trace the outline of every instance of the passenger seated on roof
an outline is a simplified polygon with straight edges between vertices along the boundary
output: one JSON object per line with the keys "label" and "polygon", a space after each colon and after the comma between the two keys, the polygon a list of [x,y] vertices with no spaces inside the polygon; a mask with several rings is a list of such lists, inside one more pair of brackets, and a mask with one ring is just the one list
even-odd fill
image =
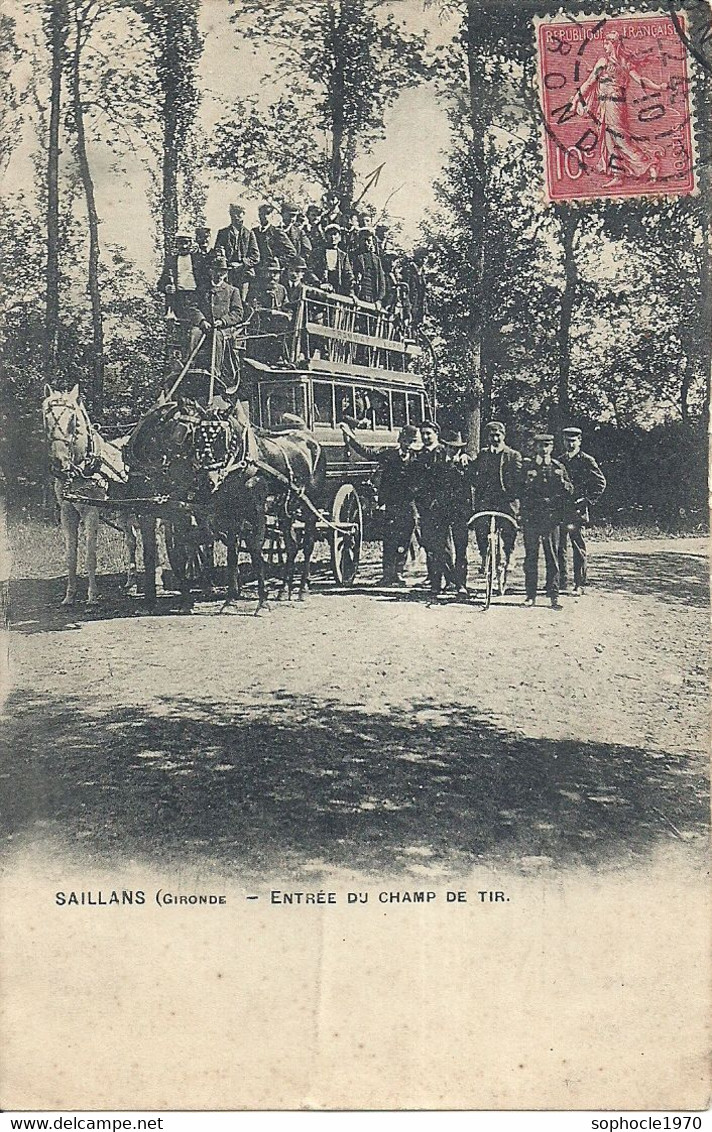
{"label": "passenger seated on roof", "polygon": [[288,345],[291,316],[287,292],[280,279],[282,269],[278,259],[273,259],[265,265],[266,269],[264,274],[259,274],[255,282],[252,297],[252,304],[257,316],[256,324],[258,333],[252,344],[250,355],[270,366],[288,361]]}

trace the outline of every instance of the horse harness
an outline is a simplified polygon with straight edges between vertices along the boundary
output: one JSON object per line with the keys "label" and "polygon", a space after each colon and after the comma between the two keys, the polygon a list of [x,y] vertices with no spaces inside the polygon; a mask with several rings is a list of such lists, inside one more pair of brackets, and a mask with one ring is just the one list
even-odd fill
{"label": "horse harness", "polygon": [[[96,444],[95,439],[96,434],[83,404],[71,405],[58,396],[43,405],[43,418],[47,441],[51,444],[63,444],[69,451],[70,467],[57,478],[70,485],[77,479],[93,480],[106,490],[110,482],[126,482],[126,477],[121,475],[107,460]],[[85,424],[87,435],[87,450],[82,460],[77,460],[74,450],[74,439],[68,437],[66,430],[60,423],[60,415],[54,412],[50,417],[50,410],[54,410],[58,407],[73,414],[73,425],[79,417]],[[115,474],[109,476],[103,469],[107,468]]]}

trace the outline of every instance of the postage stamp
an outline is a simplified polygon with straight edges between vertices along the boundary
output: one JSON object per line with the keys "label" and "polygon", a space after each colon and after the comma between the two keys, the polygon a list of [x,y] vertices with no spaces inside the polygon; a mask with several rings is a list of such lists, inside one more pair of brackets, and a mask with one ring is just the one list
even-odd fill
{"label": "postage stamp", "polygon": [[544,158],[546,190],[549,201],[610,197],[689,195],[695,191],[694,139],[687,51],[670,15],[661,14],[631,17],[571,17],[538,23],[537,31],[538,76],[544,132]]}

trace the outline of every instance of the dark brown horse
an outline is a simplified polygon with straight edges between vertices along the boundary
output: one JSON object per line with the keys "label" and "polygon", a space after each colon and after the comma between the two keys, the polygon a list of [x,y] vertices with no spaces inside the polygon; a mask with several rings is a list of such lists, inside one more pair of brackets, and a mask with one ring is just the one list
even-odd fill
{"label": "dark brown horse", "polygon": [[181,607],[185,612],[191,609],[191,579],[189,567],[190,546],[212,541],[212,535],[205,521],[211,495],[194,465],[192,435],[207,412],[199,403],[191,399],[180,398],[175,400],[161,400],[143,417],[130,436],[126,449],[126,457],[129,469],[129,495],[138,501],[135,509],[143,516],[142,529],[144,537],[145,589],[147,604],[155,603],[155,590],[152,579],[152,563],[155,556],[155,539],[150,540],[151,531],[155,529],[155,514],[160,513],[169,522],[172,535],[173,555],[181,597]]}
{"label": "dark brown horse", "polygon": [[214,495],[215,508],[214,519],[216,531],[227,546],[228,590],[224,611],[229,612],[239,594],[238,554],[240,541],[244,542],[250,555],[258,587],[258,613],[268,608],[263,549],[266,537],[268,509],[273,508],[285,547],[285,570],[281,593],[285,591],[288,600],[292,596],[298,540],[295,533],[297,522],[303,527],[303,564],[297,597],[303,599],[309,586],[310,561],[316,538],[319,507],[323,504],[326,475],[325,457],[315,437],[303,427],[274,432],[252,427],[239,407],[226,413],[209,411],[193,432],[195,466],[207,472]]}

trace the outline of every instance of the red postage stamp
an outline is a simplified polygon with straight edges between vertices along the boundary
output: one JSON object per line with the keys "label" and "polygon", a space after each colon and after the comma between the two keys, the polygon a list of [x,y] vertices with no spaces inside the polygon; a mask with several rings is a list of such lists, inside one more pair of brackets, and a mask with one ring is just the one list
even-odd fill
{"label": "red postage stamp", "polygon": [[691,194],[695,189],[694,139],[686,48],[671,18],[663,14],[612,18],[590,16],[539,22],[537,29],[538,76],[544,131],[546,192],[551,201],[593,198]]}

